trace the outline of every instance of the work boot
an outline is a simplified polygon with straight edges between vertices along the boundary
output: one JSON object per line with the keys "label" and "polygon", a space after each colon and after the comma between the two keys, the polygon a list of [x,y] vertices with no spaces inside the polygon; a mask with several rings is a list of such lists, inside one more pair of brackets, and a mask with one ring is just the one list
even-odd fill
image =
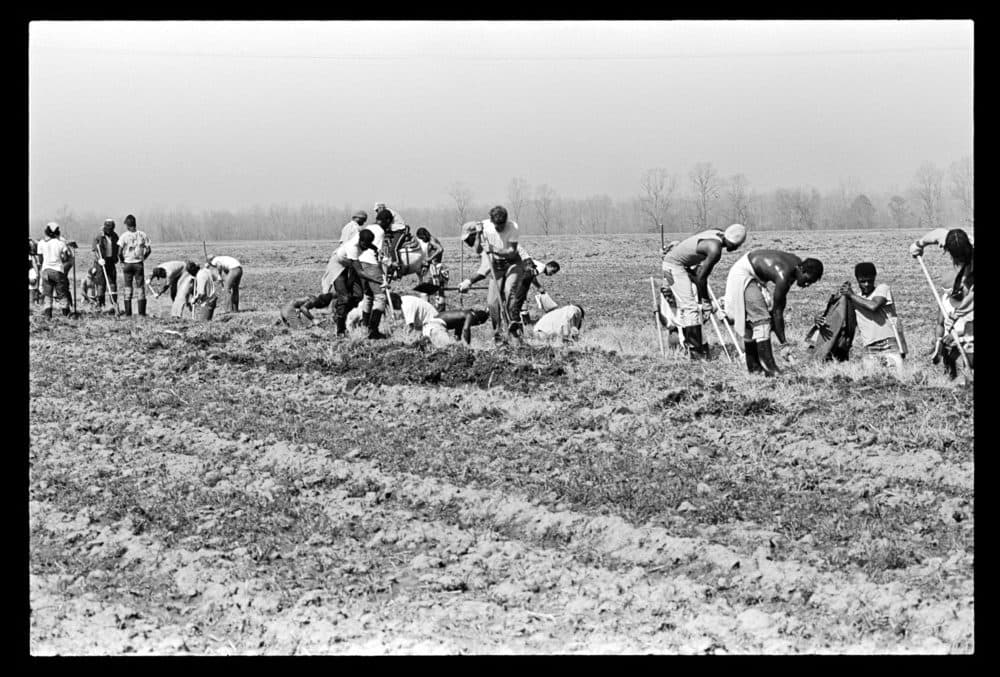
{"label": "work boot", "polygon": [[371,311],[367,312],[362,312],[362,325],[367,328],[371,326],[370,325]]}
{"label": "work boot", "polygon": [[145,299],[137,301],[138,307],[138,314],[141,316],[146,316],[146,300]]}
{"label": "work boot", "polygon": [[754,341],[744,341],[744,347],[745,357],[748,373],[752,374],[762,372],[763,368],[760,361],[757,348],[757,343]]}
{"label": "work boot", "polygon": [[781,372],[776,363],[773,354],[771,341],[769,340],[756,342],[757,350],[764,372],[766,376],[775,376],[780,374]]}
{"label": "work boot", "polygon": [[379,330],[381,320],[383,313],[381,310],[373,310],[370,319],[368,338],[377,340],[388,338],[388,335],[382,334]]}
{"label": "work boot", "polygon": [[65,307],[61,309],[61,313],[64,317],[68,317],[70,314],[70,309],[69,307]]}
{"label": "work boot", "polygon": [[52,308],[45,308],[42,313],[47,319],[52,319]]}
{"label": "work boot", "polygon": [[346,317],[337,317],[335,321],[336,325],[336,336],[342,336],[346,335]]}
{"label": "work boot", "polygon": [[701,326],[694,326],[692,327],[682,327],[685,339],[685,344],[687,345],[691,359],[703,359],[708,357],[707,345],[703,343]]}
{"label": "work boot", "polygon": [[127,317],[132,315],[132,304],[130,300],[126,300],[124,303],[124,313]]}

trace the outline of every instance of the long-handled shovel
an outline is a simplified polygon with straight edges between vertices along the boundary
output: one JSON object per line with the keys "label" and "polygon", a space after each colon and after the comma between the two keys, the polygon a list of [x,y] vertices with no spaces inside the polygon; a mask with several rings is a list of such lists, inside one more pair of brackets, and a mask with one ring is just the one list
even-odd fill
{"label": "long-handled shovel", "polygon": [[78,292],[77,288],[76,267],[76,257],[74,254],[73,263],[73,292],[72,296],[73,308],[73,314],[74,318],[78,318],[79,314],[77,304],[77,298]]}
{"label": "long-handled shovel", "polygon": [[653,299],[653,317],[656,328],[657,327],[661,357],[665,357],[665,351],[662,333],[662,326],[660,320],[660,300],[658,296],[653,277],[650,277],[651,288]]}
{"label": "long-handled shovel", "polygon": [[114,309],[115,317],[117,320],[119,317],[119,311],[116,291],[112,287],[110,283],[110,279],[107,272],[105,262],[103,256],[101,256],[99,265],[103,273],[106,283],[107,292],[111,297]]}
{"label": "long-handled shovel", "polygon": [[[723,317],[723,323],[727,329],[733,343],[735,349],[740,359],[744,359],[744,355],[733,329],[730,325],[729,321],[726,318],[725,311],[722,309]],[[709,285],[708,289],[711,300],[718,306],[718,300],[710,286]]]}
{"label": "long-handled shovel", "polygon": [[[946,323],[948,316],[948,312],[937,292],[935,285],[923,260],[921,255],[916,256],[916,257],[931,288],[933,295],[944,320]],[[966,369],[971,369],[969,361],[961,343],[960,338],[953,325],[950,332],[963,359]]]}
{"label": "long-handled shovel", "polygon": [[722,334],[719,328],[717,320],[714,313],[709,313],[709,318],[719,342],[723,349],[728,361],[731,363],[733,360],[728,350]]}

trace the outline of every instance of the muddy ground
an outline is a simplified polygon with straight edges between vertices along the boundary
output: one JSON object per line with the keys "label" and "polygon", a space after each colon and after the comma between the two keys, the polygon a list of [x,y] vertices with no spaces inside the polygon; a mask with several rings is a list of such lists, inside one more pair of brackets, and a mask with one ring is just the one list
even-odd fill
{"label": "muddy ground", "polygon": [[[593,336],[624,326],[640,338],[569,346],[536,344],[493,350],[481,328],[473,345],[437,350],[397,329],[391,341],[333,340],[327,330],[276,327],[278,301],[318,287],[322,250],[269,270],[264,249],[233,250],[247,263],[245,312],[207,324],[156,318],[116,320],[87,313],[78,321],[30,319],[30,648],[33,654],[730,653],[968,653],[974,650],[974,448],[971,388],[953,387],[931,365],[916,364],[901,375],[846,366],[791,365],[781,379],[750,378],[721,358],[707,365],[657,358],[640,303],[615,303],[593,252],[611,243],[552,244],[565,272],[546,286],[558,300],[586,301]],[[919,277],[899,264],[900,309],[912,342],[926,339],[934,316],[920,304]],[[841,282],[836,270],[816,289],[796,291],[802,318]],[[637,297],[656,266],[632,263],[625,277]],[[857,243],[844,237],[828,249],[850,250]]]}

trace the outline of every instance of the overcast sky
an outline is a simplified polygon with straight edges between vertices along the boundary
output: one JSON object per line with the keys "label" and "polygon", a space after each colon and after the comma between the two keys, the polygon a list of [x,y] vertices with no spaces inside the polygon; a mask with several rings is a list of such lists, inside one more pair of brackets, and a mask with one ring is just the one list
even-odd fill
{"label": "overcast sky", "polygon": [[695,162],[711,161],[722,175],[745,173],[754,189],[810,185],[825,190],[850,177],[872,191],[908,186],[918,165],[930,161],[942,167],[973,151],[973,50],[971,21],[706,22],[32,22],[29,26],[29,208],[33,216],[47,218],[61,205],[118,216],[152,206],[234,209],[255,205],[321,203],[367,207],[377,199],[399,207],[449,204],[448,186],[463,180],[481,203],[505,202],[506,184],[516,175],[576,198],[604,192],[617,199],[637,195],[643,170],[662,166],[685,177]]}

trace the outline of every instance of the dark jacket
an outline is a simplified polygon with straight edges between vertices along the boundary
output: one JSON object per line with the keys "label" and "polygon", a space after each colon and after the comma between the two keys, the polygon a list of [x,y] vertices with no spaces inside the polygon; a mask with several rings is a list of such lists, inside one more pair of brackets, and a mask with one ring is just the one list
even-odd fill
{"label": "dark jacket", "polygon": [[[101,232],[94,240],[93,247],[97,258],[102,260],[105,265],[117,262],[119,254],[118,235],[113,229],[110,233]],[[104,238],[110,239],[110,253],[108,250],[109,245]]]}
{"label": "dark jacket", "polygon": [[848,299],[838,294],[834,294],[829,298],[826,308],[823,313],[827,323],[827,327],[820,327],[814,326],[807,334],[807,341],[817,330],[821,336],[813,347],[814,351],[812,357],[817,360],[824,361],[834,359],[838,361],[847,361],[856,330],[856,320],[854,311]]}

